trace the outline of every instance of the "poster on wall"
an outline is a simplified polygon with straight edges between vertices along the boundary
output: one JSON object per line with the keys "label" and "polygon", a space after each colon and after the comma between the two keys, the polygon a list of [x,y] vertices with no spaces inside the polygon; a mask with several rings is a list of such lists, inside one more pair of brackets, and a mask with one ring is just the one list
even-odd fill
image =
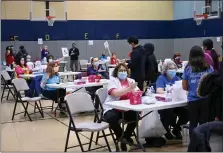
{"label": "poster on wall", "polygon": [[93,46],[93,40],[89,40],[88,43],[89,46]]}
{"label": "poster on wall", "polygon": [[105,41],[104,44],[104,46],[106,49],[109,48],[109,45],[107,41]]}
{"label": "poster on wall", "polygon": [[221,41],[221,37],[217,37],[217,42],[220,42]]}
{"label": "poster on wall", "polygon": [[38,44],[41,45],[43,44],[43,39],[42,38],[38,38]]}
{"label": "poster on wall", "polygon": [[61,48],[63,57],[69,57],[69,53],[68,49],[69,48],[63,47]]}

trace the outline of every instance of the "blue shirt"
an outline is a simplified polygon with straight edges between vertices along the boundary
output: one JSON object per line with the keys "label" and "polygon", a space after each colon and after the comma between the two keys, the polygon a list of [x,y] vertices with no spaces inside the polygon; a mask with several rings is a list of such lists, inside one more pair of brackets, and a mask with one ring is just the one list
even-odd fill
{"label": "blue shirt", "polygon": [[160,75],[157,80],[156,83],[156,88],[163,88],[165,91],[166,85],[173,85],[175,82],[176,81],[182,80],[177,76],[175,76],[172,80],[168,80],[168,78],[164,75]]}
{"label": "blue shirt", "polygon": [[195,101],[201,99],[203,99],[197,95],[197,92],[198,84],[202,76],[207,73],[212,73],[214,71],[212,67],[211,67],[205,71],[201,72],[192,72],[192,68],[193,67],[189,66],[185,68],[182,78],[188,82],[188,99],[189,103],[191,101]]}
{"label": "blue shirt", "polygon": [[[51,84],[60,83],[60,76],[54,75],[53,76],[49,78],[46,82],[46,84]],[[48,87],[45,85],[44,90],[56,90],[56,88],[52,88]],[[46,80],[47,74],[44,74],[42,78],[41,83]]]}
{"label": "blue shirt", "polygon": [[41,54],[41,60],[42,60],[49,55],[49,51],[48,51],[44,49],[42,49]]}

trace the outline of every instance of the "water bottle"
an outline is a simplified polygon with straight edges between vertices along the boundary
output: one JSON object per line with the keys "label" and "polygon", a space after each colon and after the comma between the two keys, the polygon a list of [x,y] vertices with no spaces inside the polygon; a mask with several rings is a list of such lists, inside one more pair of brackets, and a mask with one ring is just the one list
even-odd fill
{"label": "water bottle", "polygon": [[65,64],[64,68],[64,72],[67,72],[67,69]]}
{"label": "water bottle", "polygon": [[170,84],[169,86],[168,84],[166,87],[166,101],[168,102],[172,101],[171,88]]}
{"label": "water bottle", "polygon": [[151,95],[151,96],[153,99],[155,95],[155,91],[153,86],[152,85],[150,89]]}
{"label": "water bottle", "polygon": [[151,96],[151,88],[149,86],[147,89],[146,96]]}

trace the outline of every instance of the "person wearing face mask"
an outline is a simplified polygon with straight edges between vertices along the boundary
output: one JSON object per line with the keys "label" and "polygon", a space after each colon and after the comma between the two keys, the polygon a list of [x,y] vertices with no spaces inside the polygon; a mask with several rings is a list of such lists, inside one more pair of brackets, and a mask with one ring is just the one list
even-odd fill
{"label": "person wearing face mask", "polygon": [[[14,77],[19,78],[21,77],[18,75],[25,74],[30,74],[33,72],[27,67],[25,59],[22,57],[21,57],[17,59],[16,62],[15,72],[16,76]],[[30,79],[28,78],[27,78],[28,80]]]}
{"label": "person wearing face mask", "polygon": [[[46,72],[43,76],[41,82],[42,93],[43,96],[48,98],[58,103],[60,110],[60,114],[61,116],[65,116],[65,112],[66,108],[64,100],[64,98],[66,95],[66,89],[60,88],[61,89],[51,88],[46,85],[49,84],[55,84],[55,83],[59,84],[61,79],[58,73],[59,69],[59,66],[57,62],[49,62],[47,66]],[[59,102],[58,100],[59,97]]]}
{"label": "person wearing face mask", "polygon": [[[129,78],[129,74],[128,67],[123,63],[119,63],[121,64],[117,65],[113,72],[112,77],[111,77],[107,87],[108,95],[103,105],[104,110],[103,115],[104,113],[104,119],[109,123],[110,127],[114,132],[116,136],[116,140],[120,138],[122,134],[122,130],[120,125],[118,120],[122,119],[122,113],[120,110],[114,109],[106,105],[110,102],[120,100],[126,100],[130,98],[130,92],[140,89],[137,86],[137,85],[133,79]],[[123,141],[130,143],[133,143],[131,136],[137,124],[136,122],[131,122],[133,123],[128,123],[124,133]],[[137,113],[138,112],[131,111],[126,111],[124,115],[124,120],[129,121],[127,122],[136,121]],[[125,143],[121,143],[121,150],[123,151],[127,151],[127,147]]]}
{"label": "person wearing face mask", "polygon": [[144,91],[145,71],[146,73],[145,65],[146,67],[146,54],[147,54],[145,50],[142,46],[138,44],[139,42],[139,40],[137,38],[133,37],[129,37],[127,41],[132,49],[132,51],[130,57],[130,61],[128,65],[131,71],[131,78],[138,82],[138,86],[141,91]]}
{"label": "person wearing face mask", "polygon": [[188,95],[187,97],[188,101],[188,105],[189,121],[190,121],[189,128],[190,136],[191,136],[193,129],[197,127],[198,124],[202,124],[208,122],[209,107],[208,102],[208,98],[207,96],[203,97],[199,97],[197,93],[198,85],[203,75],[211,73],[215,70],[206,62],[205,55],[201,47],[197,46],[193,46],[190,51],[188,64],[185,68],[182,78],[183,78],[182,85],[184,90],[188,91]]}
{"label": "person wearing face mask", "polygon": [[29,69],[32,70],[34,69],[34,64],[31,60],[31,56],[29,55],[27,55],[27,63],[26,64]]}
{"label": "person wearing face mask", "polygon": [[102,53],[101,58],[100,56],[100,60],[103,60],[101,61],[106,60],[107,60],[107,55],[106,57],[105,53]]}
{"label": "person wearing face mask", "polygon": [[106,72],[103,68],[101,64],[99,64],[99,62],[98,58],[93,57],[91,60],[91,66],[89,66],[87,70],[87,74],[88,76],[91,75],[96,75],[101,77],[102,78],[108,79],[109,78],[107,73]]}
{"label": "person wearing face mask", "polygon": [[45,45],[44,48],[41,48],[41,61],[49,55],[48,47]]}
{"label": "person wearing face mask", "polygon": [[[160,115],[160,119],[163,125],[167,132],[165,135],[166,138],[170,140],[175,138],[178,139],[182,139],[181,129],[181,125],[183,125],[187,123],[188,121],[187,113],[187,109],[183,107],[178,107],[180,108],[167,109],[158,111]],[[171,60],[164,62],[162,70],[162,73],[158,78],[156,82],[156,93],[159,94],[163,94],[165,93],[165,89],[167,85],[172,85],[177,81],[181,80],[176,74],[177,68],[176,64]],[[174,127],[173,128],[172,133],[171,132],[170,126]],[[177,122],[177,117],[179,118]]]}
{"label": "person wearing face mask", "polygon": [[46,58],[47,59],[47,63],[49,63],[54,62],[54,58],[53,55],[49,54]]}
{"label": "person wearing face mask", "polygon": [[182,68],[182,64],[181,57],[180,53],[175,53],[173,57],[173,61],[174,61],[178,68]]}

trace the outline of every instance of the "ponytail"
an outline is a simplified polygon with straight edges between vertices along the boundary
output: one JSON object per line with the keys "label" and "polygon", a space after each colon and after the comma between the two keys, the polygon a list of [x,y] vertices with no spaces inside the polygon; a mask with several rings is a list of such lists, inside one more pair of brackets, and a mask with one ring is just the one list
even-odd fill
{"label": "ponytail", "polygon": [[213,47],[211,50],[211,56],[214,63],[214,69],[217,70],[219,69],[219,57],[215,49]]}

